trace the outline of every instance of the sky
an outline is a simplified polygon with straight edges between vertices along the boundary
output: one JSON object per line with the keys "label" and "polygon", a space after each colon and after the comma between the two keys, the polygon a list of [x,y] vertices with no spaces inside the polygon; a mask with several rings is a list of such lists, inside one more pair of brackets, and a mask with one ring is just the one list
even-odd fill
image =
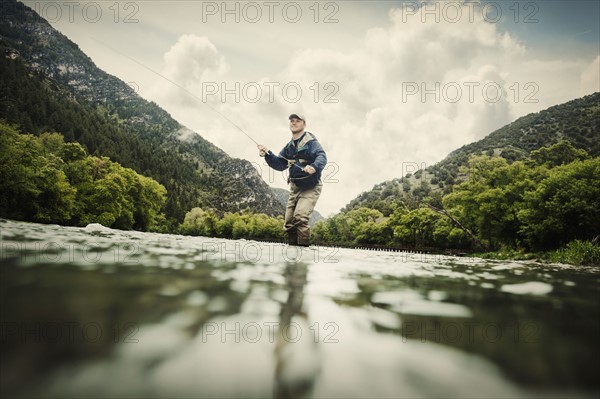
{"label": "sky", "polygon": [[144,98],[157,103],[181,123],[233,156],[251,161],[269,186],[287,188],[283,173],[269,170],[253,142],[234,125],[276,153],[289,141],[288,114],[305,113],[308,131],[314,133],[327,153],[329,163],[323,174],[324,188],[316,208],[325,217],[336,213],[357,195],[384,181],[435,164],[453,150],[479,139],[520,117],[600,90],[600,6],[598,1],[363,1],[105,1],[23,1],[76,44],[102,69],[130,84]]}

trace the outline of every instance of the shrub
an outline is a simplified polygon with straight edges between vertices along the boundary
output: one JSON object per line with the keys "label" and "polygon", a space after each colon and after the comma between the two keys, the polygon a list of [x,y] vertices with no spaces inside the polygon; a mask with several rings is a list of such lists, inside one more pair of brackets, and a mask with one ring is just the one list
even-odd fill
{"label": "shrub", "polygon": [[574,240],[568,243],[565,248],[560,249],[554,252],[551,257],[551,261],[578,265],[591,265],[600,266],[600,246],[589,241]]}

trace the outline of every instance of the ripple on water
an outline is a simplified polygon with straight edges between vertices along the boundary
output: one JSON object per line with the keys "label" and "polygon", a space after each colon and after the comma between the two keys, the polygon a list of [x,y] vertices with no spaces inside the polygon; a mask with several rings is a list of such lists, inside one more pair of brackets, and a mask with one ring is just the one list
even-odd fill
{"label": "ripple on water", "polygon": [[416,300],[412,301],[407,301],[401,304],[393,306],[391,309],[401,314],[423,316],[453,317],[456,318],[469,318],[473,316],[471,310],[465,305],[443,302],[437,302],[421,300]]}
{"label": "ripple on water", "polygon": [[186,301],[188,305],[193,306],[202,306],[206,304],[208,302],[209,298],[207,294],[202,291],[198,290],[194,290],[188,294],[187,299]]}
{"label": "ripple on water", "polygon": [[437,291],[431,291],[429,295],[431,300],[424,299],[423,295],[413,290],[397,290],[399,291],[381,292],[376,293],[371,297],[371,302],[377,304],[385,304],[389,306],[389,310],[396,312],[400,314],[424,316],[454,317],[465,318],[473,316],[471,310],[466,306],[459,304],[445,302],[441,302],[445,297],[445,293]]}
{"label": "ripple on water", "polygon": [[519,295],[545,295],[553,291],[553,286],[547,283],[534,281],[529,282],[513,284],[506,284],[501,286],[501,291]]}

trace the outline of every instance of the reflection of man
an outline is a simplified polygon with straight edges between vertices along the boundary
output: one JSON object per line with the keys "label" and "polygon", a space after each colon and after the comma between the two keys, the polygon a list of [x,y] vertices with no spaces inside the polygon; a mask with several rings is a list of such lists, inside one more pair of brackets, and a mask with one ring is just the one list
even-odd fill
{"label": "reflection of man", "polygon": [[289,168],[290,193],[285,214],[285,223],[284,227],[288,236],[288,244],[305,246],[309,246],[310,230],[308,223],[309,218],[313,211],[322,189],[321,174],[327,163],[326,154],[314,135],[309,132],[305,131],[306,121],[304,116],[292,113],[289,117],[292,140],[276,155],[262,145],[258,145],[261,156],[265,156],[266,161],[270,167],[281,171]]}
{"label": "reflection of man", "polygon": [[308,324],[308,315],[303,311],[304,288],[307,282],[308,265],[303,262],[288,262],[283,273],[288,293],[287,303],[282,304],[279,321],[279,330],[276,337],[275,354],[276,363],[275,374],[275,388],[274,397],[282,399],[289,398],[302,398],[311,396],[313,386],[320,371],[320,359],[317,344],[312,338],[310,332],[306,332],[312,328]]}

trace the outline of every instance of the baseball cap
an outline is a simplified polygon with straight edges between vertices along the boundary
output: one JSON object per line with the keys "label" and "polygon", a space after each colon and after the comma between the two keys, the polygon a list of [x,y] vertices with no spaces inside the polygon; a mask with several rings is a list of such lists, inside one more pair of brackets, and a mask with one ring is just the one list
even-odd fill
{"label": "baseball cap", "polygon": [[290,119],[294,118],[302,120],[306,123],[306,119],[304,115],[302,114],[296,113],[294,113],[290,115],[288,119]]}

